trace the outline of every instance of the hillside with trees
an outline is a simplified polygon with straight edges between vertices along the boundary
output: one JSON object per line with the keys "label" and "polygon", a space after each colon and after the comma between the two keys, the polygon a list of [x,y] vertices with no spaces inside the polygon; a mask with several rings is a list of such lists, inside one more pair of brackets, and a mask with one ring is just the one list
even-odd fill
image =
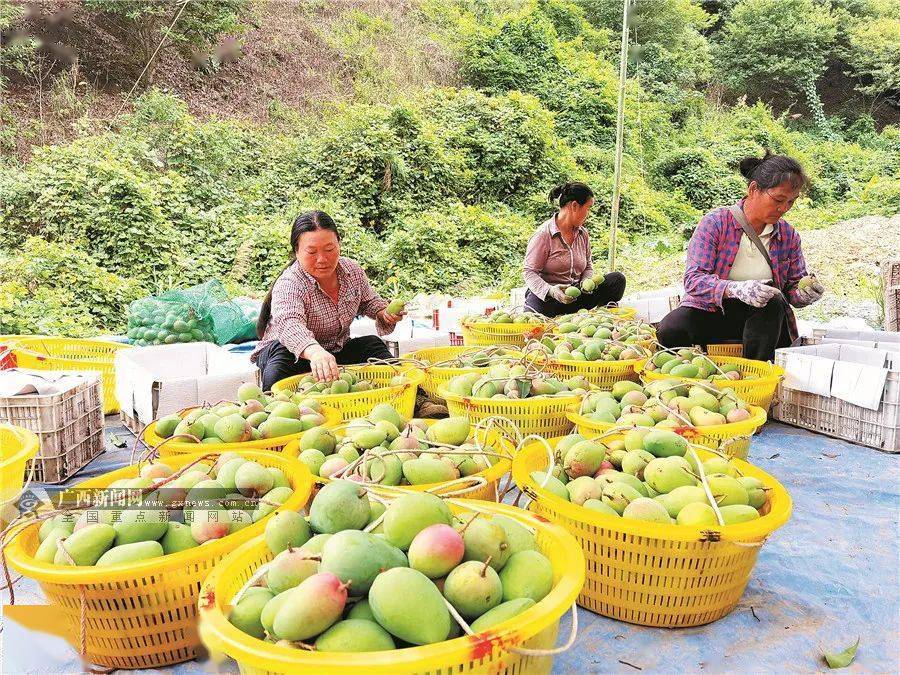
{"label": "hillside with trees", "polygon": [[[585,180],[599,196],[589,224],[599,268],[607,255],[613,168],[621,3],[614,0],[368,0],[267,2],[247,0],[76,0],[27,4],[0,0],[0,333],[91,334],[123,330],[128,302],[151,293],[219,277],[234,293],[262,294],[287,260],[289,224],[299,211],[316,207],[332,213],[341,228],[345,253],[358,259],[384,290],[468,293],[503,291],[520,284],[522,254],[534,225],[548,216],[547,191],[562,180]],[[766,148],[796,157],[807,168],[813,186],[787,218],[800,229],[820,277],[845,300],[804,311],[848,312],[847,304],[876,298],[877,261],[900,250],[900,19],[900,5],[889,0],[639,0],[632,9],[626,104],[625,156],[619,239],[621,265],[633,291],[679,281],[686,239],[702,213],[743,194],[736,161]]]}

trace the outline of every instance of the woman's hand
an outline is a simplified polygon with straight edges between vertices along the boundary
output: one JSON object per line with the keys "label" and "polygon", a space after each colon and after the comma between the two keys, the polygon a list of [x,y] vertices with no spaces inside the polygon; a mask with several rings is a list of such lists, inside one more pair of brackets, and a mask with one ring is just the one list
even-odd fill
{"label": "woman's hand", "polygon": [[302,356],[310,361],[311,372],[317,381],[323,381],[330,382],[335,380],[340,376],[338,365],[335,356],[317,344],[313,344],[304,351]]}
{"label": "woman's hand", "polygon": [[806,284],[797,287],[789,293],[789,299],[791,304],[799,309],[810,305],[819,300],[824,295],[825,287],[816,279],[815,275],[810,275]]}
{"label": "woman's hand", "polygon": [[729,281],[725,289],[725,297],[734,298],[748,305],[759,308],[766,306],[773,297],[781,292],[778,288],[769,285],[759,280],[748,280],[746,281]]}
{"label": "woman's hand", "polygon": [[396,326],[396,324],[400,322],[406,314],[406,312],[400,312],[396,314],[388,313],[386,309],[379,312],[378,317],[380,320],[392,328]]}
{"label": "woman's hand", "polygon": [[547,295],[561,304],[570,304],[576,300],[566,294],[562,285],[555,285],[550,287]]}

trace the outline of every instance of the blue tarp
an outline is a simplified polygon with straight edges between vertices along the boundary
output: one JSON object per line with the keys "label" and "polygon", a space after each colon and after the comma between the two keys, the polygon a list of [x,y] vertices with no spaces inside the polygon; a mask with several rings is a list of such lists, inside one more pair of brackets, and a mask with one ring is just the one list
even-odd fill
{"label": "blue tarp", "polygon": [[[849,670],[859,672],[900,672],[898,589],[900,474],[897,457],[778,424],[769,424],[753,441],[750,460],[782,481],[794,500],[794,516],[762,549],[752,578],[739,605],[730,615],[710,625],[691,629],[655,629],[629,625],[579,610],[579,634],[574,647],[556,658],[555,673],[644,672],[808,672],[826,668],[821,657],[823,650],[838,651],[862,637],[857,658]],[[76,672],[81,668],[73,651],[64,641],[28,630],[8,619],[4,628],[4,673]],[[77,480],[127,464],[129,452],[119,451],[100,456]],[[17,585],[17,604],[43,602],[37,586],[25,579]],[[213,667],[191,662],[166,671],[180,674],[206,672]],[[235,664],[225,664],[218,672],[238,672]],[[560,630],[561,640],[569,632],[566,618]]]}

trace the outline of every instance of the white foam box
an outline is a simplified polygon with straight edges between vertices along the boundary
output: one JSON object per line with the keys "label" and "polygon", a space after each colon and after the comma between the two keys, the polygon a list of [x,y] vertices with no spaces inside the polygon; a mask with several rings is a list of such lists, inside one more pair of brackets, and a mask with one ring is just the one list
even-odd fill
{"label": "white foam box", "polygon": [[657,323],[680,304],[683,293],[683,286],[670,286],[662,289],[635,293],[627,295],[619,302],[619,306],[632,307],[637,311],[636,316],[650,323]]}
{"label": "white foam box", "polygon": [[214,344],[198,342],[118,350],[115,357],[116,383],[116,394],[121,407],[123,424],[136,431],[156,419],[189,407],[226,400],[235,400],[239,386],[245,382],[259,383],[259,370],[249,359],[249,353],[232,353]]}

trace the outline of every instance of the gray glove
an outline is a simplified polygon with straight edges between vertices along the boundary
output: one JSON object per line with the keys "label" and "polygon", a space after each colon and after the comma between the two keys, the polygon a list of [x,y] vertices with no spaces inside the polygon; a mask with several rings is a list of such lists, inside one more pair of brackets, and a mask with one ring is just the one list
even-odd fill
{"label": "gray glove", "polygon": [[730,281],[726,286],[724,295],[725,297],[737,299],[751,306],[759,308],[766,306],[771,299],[782,291],[761,281],[757,280],[748,280],[746,281]]}
{"label": "gray glove", "polygon": [[574,302],[575,298],[569,297],[564,290],[565,287],[561,285],[555,285],[550,287],[548,294],[549,297],[563,304],[569,304]]}
{"label": "gray glove", "polygon": [[825,288],[816,278],[814,275],[810,275],[811,284],[802,289],[799,286],[789,293],[789,299],[791,304],[796,307],[801,308],[808,306],[819,300],[824,294]]}

